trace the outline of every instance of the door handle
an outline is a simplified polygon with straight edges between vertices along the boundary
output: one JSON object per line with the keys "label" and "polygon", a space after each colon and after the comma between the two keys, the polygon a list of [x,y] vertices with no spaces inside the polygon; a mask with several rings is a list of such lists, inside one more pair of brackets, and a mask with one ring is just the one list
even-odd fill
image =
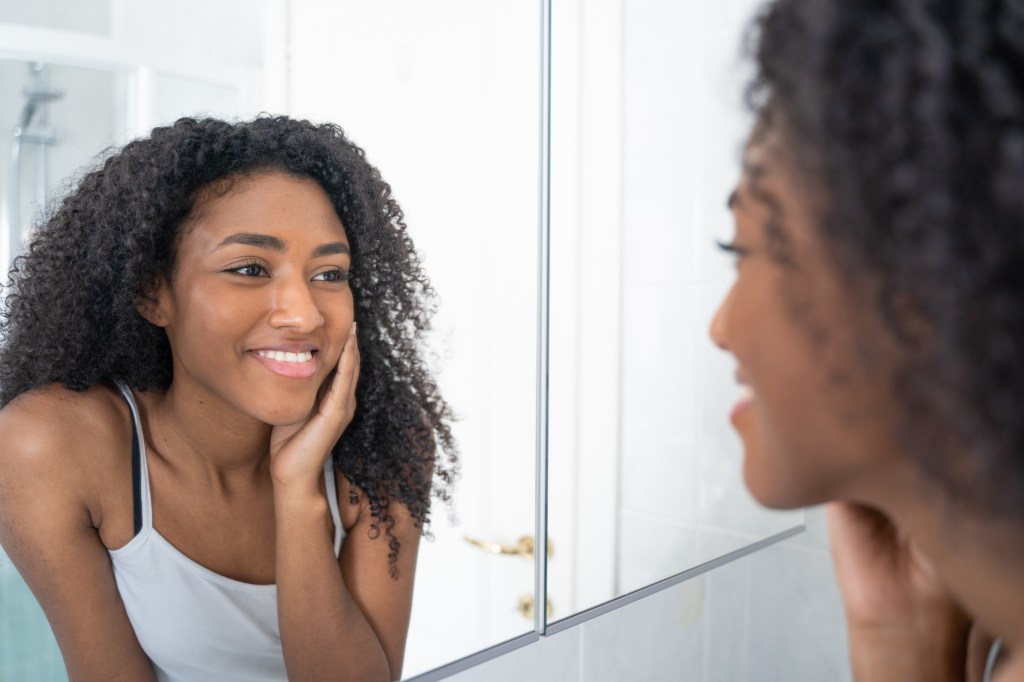
{"label": "door handle", "polygon": [[[496,542],[483,540],[465,535],[464,540],[468,543],[490,554],[500,555],[520,556],[531,560],[535,554],[535,538],[531,535],[525,535],[519,538],[514,545],[504,545]],[[551,558],[553,554],[553,543],[548,538],[547,557]]]}
{"label": "door handle", "polygon": [[[517,610],[522,616],[528,620],[533,620],[535,612],[535,600],[533,594],[524,594],[519,599],[517,605]],[[546,616],[549,621],[553,614],[553,604],[550,598],[546,599]]]}

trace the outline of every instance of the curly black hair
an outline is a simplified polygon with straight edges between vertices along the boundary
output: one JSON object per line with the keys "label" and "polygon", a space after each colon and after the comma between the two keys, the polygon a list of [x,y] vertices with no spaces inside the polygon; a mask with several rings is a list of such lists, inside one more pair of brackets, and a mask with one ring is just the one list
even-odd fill
{"label": "curly black hair", "polygon": [[171,279],[182,226],[206,191],[259,172],[276,171],[316,181],[326,192],[345,227],[353,254],[350,282],[359,329],[361,365],[355,416],[332,451],[335,464],[367,498],[374,520],[371,535],[378,536],[383,525],[389,538],[392,573],[399,549],[388,505],[395,500],[407,506],[419,528],[428,528],[431,492],[447,503],[458,468],[457,450],[450,429],[452,414],[425,365],[419,340],[434,310],[434,294],[407,232],[402,212],[380,174],[338,126],[263,115],[245,123],[186,118],[127,144],[86,176],[35,232],[25,252],[13,261],[0,318],[0,405],[33,388],[56,382],[79,392],[102,382],[121,381],[138,390],[166,389],[172,381],[172,352],[164,331],[146,321],[136,309],[139,299],[151,296],[159,276]]}
{"label": "curly black hair", "polygon": [[757,70],[747,94],[762,127],[777,131],[800,181],[826,198],[815,228],[850,291],[864,293],[881,324],[862,330],[862,340],[881,331],[899,356],[891,376],[899,403],[902,437],[922,468],[954,498],[981,512],[1024,519],[1024,231],[1024,4],[1016,0],[776,0],[763,9],[748,37]]}

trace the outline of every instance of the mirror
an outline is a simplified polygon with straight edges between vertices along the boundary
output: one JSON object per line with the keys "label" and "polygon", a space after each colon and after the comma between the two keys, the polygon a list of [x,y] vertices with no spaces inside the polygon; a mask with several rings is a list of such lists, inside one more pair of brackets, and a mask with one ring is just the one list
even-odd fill
{"label": "mirror", "polygon": [[[462,456],[462,476],[455,489],[452,525],[445,505],[434,503],[432,541],[421,543],[404,673],[408,678],[533,630],[534,571],[533,558],[492,552],[535,532],[537,234],[540,151],[540,20],[537,4],[484,0],[383,0],[373,3],[356,0],[180,0],[59,0],[31,3],[2,0],[0,6],[0,130],[13,131],[33,96],[38,107],[19,139],[17,172],[10,161],[0,164],[3,211],[2,263],[7,263],[22,239],[16,225],[30,225],[40,203],[57,197],[80,168],[95,163],[110,145],[119,145],[183,114],[245,119],[264,111],[339,123],[365,151],[392,187],[440,300],[432,334],[424,340],[433,355],[440,389],[460,417],[454,431]],[[0,552],[0,646],[4,676],[62,680],[63,665],[41,611],[8,560]]]}
{"label": "mirror", "polygon": [[738,176],[741,150],[750,121],[740,96],[745,82],[740,37],[757,4],[754,0],[712,2],[630,3],[603,1],[553,4],[552,31],[551,269],[548,531],[556,552],[547,564],[547,595],[552,607],[548,625],[801,525],[804,512],[770,512],[753,502],[742,482],[740,444],[729,423],[729,413],[738,396],[729,359],[707,339],[711,315],[733,279],[732,261],[716,252],[714,238],[729,240],[733,228],[724,202]]}

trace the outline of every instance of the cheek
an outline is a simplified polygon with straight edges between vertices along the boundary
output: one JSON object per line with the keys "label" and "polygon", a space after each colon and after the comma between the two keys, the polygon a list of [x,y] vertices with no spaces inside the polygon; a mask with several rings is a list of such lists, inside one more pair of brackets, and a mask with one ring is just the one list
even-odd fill
{"label": "cheek", "polygon": [[761,503],[772,508],[790,508],[804,506],[818,502],[829,478],[829,450],[826,439],[820,438],[813,414],[799,414],[797,410],[772,410],[772,406],[763,401],[751,410],[740,431],[744,448],[743,470],[745,482],[752,495]]}
{"label": "cheek", "polygon": [[772,334],[767,327],[750,344],[741,360],[754,392],[754,400],[750,408],[738,416],[736,427],[743,442],[744,456],[743,468],[747,487],[757,500],[768,507],[785,508],[804,506],[816,501],[831,484],[836,463],[834,459],[836,440],[839,436],[829,415],[828,394],[824,387],[824,376],[805,340],[788,328],[776,324]]}
{"label": "cheek", "polygon": [[[174,326],[179,341],[187,340],[188,352],[195,357],[213,359],[224,356],[225,344],[235,344],[241,342],[247,330],[260,316],[259,310],[250,310],[253,306],[244,300],[235,300],[225,301],[224,297],[208,291],[207,295],[197,295],[190,298],[177,312]],[[179,343],[179,350],[185,350]]]}
{"label": "cheek", "polygon": [[743,467],[745,483],[753,496],[765,506],[783,508],[795,505],[794,488],[804,487],[799,481],[805,478],[814,466],[813,458],[809,461],[805,439],[813,434],[813,415],[800,414],[799,401],[793,401],[796,391],[791,384],[774,384],[763,380],[756,388],[755,398],[750,409],[738,417],[736,426],[743,443],[744,455]]}
{"label": "cheek", "polygon": [[343,292],[334,294],[329,298],[323,298],[318,302],[326,323],[332,330],[343,327],[347,330],[354,320],[354,297],[350,289]]}
{"label": "cheek", "polygon": [[872,466],[882,448],[867,425],[849,418],[851,405],[856,405],[858,399],[853,387],[832,382],[826,372],[809,362],[801,366],[780,364],[770,376],[771,381],[759,387],[755,406],[741,432],[745,448],[744,473],[748,488],[761,503],[773,508],[790,508],[807,506],[844,496],[848,493],[850,481],[855,481]]}

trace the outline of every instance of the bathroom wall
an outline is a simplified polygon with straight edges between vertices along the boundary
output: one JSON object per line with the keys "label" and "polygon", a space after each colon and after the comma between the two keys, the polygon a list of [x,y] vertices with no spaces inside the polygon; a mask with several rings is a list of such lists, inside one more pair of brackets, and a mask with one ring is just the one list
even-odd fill
{"label": "bathroom wall", "polygon": [[0,22],[10,23],[102,35],[109,35],[112,12],[112,3],[116,0],[35,0],[28,2],[21,0],[0,0]]}
{"label": "bathroom wall", "polygon": [[654,682],[677,680],[696,682],[842,682],[851,680],[841,604],[832,573],[822,508],[808,510],[806,532],[641,600],[451,677],[452,682],[516,682],[527,680],[567,682]]}

